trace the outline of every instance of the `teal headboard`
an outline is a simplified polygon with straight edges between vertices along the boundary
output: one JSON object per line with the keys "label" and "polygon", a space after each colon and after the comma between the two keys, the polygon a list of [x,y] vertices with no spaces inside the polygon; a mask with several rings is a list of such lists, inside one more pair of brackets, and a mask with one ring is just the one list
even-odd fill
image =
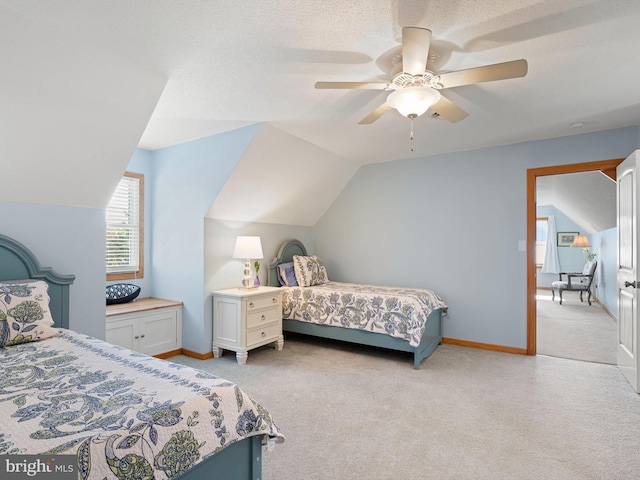
{"label": "teal headboard", "polygon": [[49,284],[50,310],[56,326],[64,328],[69,328],[69,287],[75,280],[75,275],[62,275],[47,267],[41,267],[39,262],[33,253],[26,247],[19,242],[0,233],[0,281],[30,279],[44,280]]}
{"label": "teal headboard", "polygon": [[283,242],[276,256],[268,266],[268,272],[267,285],[278,287],[280,286],[277,276],[276,268],[278,264],[292,262],[294,254],[295,255],[307,256],[306,248],[302,242],[296,239],[291,239]]}

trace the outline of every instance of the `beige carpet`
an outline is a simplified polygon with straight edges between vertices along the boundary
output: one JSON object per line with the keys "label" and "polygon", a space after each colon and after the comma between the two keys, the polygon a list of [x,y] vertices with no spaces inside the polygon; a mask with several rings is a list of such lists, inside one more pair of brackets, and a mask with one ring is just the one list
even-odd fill
{"label": "beige carpet", "polygon": [[286,442],[264,456],[263,480],[400,480],[451,479],[532,480],[547,479],[572,480],[640,478],[640,400],[615,366],[539,356],[507,354],[443,344],[414,371],[410,355],[288,335],[282,352],[266,346],[250,352],[246,366],[237,366],[233,352],[225,352],[222,358],[202,361],[180,356],[171,360],[207,370],[239,384],[246,392],[268,408],[286,437]]}
{"label": "beige carpet", "polygon": [[617,329],[616,321],[596,302],[592,302],[591,307],[586,301],[581,304],[578,292],[564,292],[562,306],[559,303],[557,294],[555,301],[551,301],[552,296],[550,290],[537,290],[537,353],[543,355],[616,365]]}

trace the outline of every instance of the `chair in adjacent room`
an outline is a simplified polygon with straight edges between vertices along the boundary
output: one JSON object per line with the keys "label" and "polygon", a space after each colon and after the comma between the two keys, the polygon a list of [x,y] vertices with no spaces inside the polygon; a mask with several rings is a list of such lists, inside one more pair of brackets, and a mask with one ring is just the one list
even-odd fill
{"label": "chair in adjacent room", "polygon": [[[582,271],[582,272],[573,273],[561,272],[559,275],[559,280],[553,282],[551,286],[552,290],[552,301],[555,301],[555,292],[558,291],[560,299],[558,303],[562,304],[563,296],[564,291],[580,291],[580,301],[583,302],[583,294],[587,292],[587,300],[590,306],[591,304],[591,287],[597,265],[597,261],[591,260],[586,262]],[[563,276],[567,278],[563,280]]]}

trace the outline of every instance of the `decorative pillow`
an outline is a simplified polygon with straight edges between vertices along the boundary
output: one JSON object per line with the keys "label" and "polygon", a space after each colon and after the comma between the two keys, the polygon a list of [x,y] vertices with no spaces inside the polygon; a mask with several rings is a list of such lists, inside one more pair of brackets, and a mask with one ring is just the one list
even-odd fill
{"label": "decorative pillow", "polygon": [[293,259],[295,275],[298,285],[306,287],[307,286],[319,285],[327,282],[328,278],[326,270],[319,257],[315,256],[302,256],[294,255]]}
{"label": "decorative pillow", "polygon": [[137,298],[140,293],[141,289],[139,286],[132,284],[116,283],[118,284],[113,284],[106,287],[106,305],[125,303],[129,302]]}
{"label": "decorative pillow", "polygon": [[59,335],[60,331],[53,327],[54,321],[49,308],[48,284],[44,281],[38,280],[17,280],[9,282],[0,282],[0,347],[4,347],[41,340]]}
{"label": "decorative pillow", "polygon": [[278,279],[281,286],[296,286],[298,285],[295,274],[294,263],[290,261],[289,263],[279,264],[277,267]]}

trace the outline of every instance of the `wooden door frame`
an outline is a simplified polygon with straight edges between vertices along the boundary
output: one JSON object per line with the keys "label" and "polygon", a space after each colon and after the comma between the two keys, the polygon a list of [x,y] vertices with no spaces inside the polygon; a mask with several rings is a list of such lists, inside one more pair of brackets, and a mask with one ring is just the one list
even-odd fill
{"label": "wooden door frame", "polygon": [[599,171],[616,181],[616,168],[625,158],[617,159],[535,168],[527,170],[527,355],[536,355],[537,330],[536,290],[537,290],[535,255],[536,233],[536,181],[537,177],[561,174]]}

